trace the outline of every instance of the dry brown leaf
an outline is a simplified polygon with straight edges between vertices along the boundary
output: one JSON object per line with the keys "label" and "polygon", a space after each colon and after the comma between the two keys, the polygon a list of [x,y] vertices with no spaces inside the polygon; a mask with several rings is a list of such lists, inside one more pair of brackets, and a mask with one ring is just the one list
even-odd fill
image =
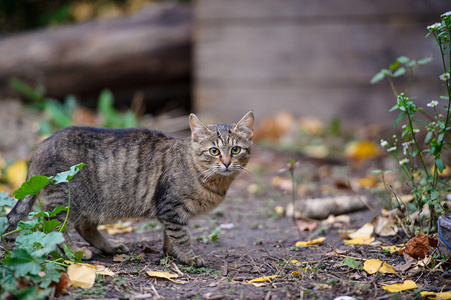
{"label": "dry brown leaf", "polygon": [[60,279],[58,283],[52,283],[51,286],[55,287],[55,290],[58,291],[66,290],[70,285],[69,278],[68,280],[68,275],[65,273],[61,273]]}
{"label": "dry brown leaf", "polygon": [[406,243],[404,252],[416,259],[421,258],[421,259],[425,258],[428,252],[428,247],[429,243],[428,238],[424,233],[420,232],[416,236],[412,238]]}
{"label": "dry brown leaf", "polygon": [[118,262],[125,262],[126,260],[127,255],[125,254],[117,254],[113,256],[113,261]]}
{"label": "dry brown leaf", "polygon": [[373,218],[372,223],[374,227],[374,232],[380,236],[393,236],[397,234],[398,232],[398,228],[396,224],[396,219],[391,216],[386,217],[381,215],[378,215]]}
{"label": "dry brown leaf", "polygon": [[279,176],[276,176],[272,178],[271,183],[282,190],[290,192],[292,191],[293,184],[292,180],[288,178],[284,178]]}
{"label": "dry brown leaf", "polygon": [[299,230],[300,231],[312,231],[316,229],[318,224],[317,222],[307,222],[303,220],[297,220],[297,222],[296,223]]}
{"label": "dry brown leaf", "polygon": [[277,140],[284,136],[287,132],[293,128],[295,124],[295,120],[293,116],[290,112],[286,111],[281,111],[272,117],[268,117],[263,119],[260,126],[255,129],[254,134],[254,140],[260,140],[264,139]]}

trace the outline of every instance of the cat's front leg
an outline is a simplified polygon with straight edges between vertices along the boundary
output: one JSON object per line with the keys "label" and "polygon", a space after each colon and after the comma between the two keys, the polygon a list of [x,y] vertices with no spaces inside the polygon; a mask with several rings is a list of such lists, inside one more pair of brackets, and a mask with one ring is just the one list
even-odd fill
{"label": "cat's front leg", "polygon": [[191,236],[189,231],[187,225],[180,224],[168,221],[160,221],[164,226],[164,241],[163,250],[165,254],[170,255],[175,257],[183,263],[189,265],[193,265],[197,267],[201,267],[204,266],[204,260],[200,257],[195,255],[192,249],[191,242]]}

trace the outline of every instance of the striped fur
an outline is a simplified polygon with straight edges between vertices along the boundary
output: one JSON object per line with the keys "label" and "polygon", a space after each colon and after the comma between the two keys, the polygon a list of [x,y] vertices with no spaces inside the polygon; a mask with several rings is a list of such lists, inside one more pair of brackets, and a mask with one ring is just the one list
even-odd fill
{"label": "striped fur", "polygon": [[[105,238],[97,229],[98,225],[124,218],[157,218],[164,226],[164,252],[174,256],[184,263],[202,266],[204,260],[194,255],[191,245],[191,238],[187,226],[189,219],[197,215],[207,213],[223,201],[230,185],[238,174],[245,171],[251,152],[254,118],[253,113],[249,112],[235,125],[218,124],[214,125],[204,125],[193,113],[190,117],[191,138],[176,139],[157,131],[142,129],[105,129],[85,127],[70,127],[57,132],[40,144],[29,161],[28,178],[37,175],[52,176],[82,162],[87,164],[71,182],[71,209],[68,223],[88,242],[106,254],[125,253],[129,251],[125,245],[113,243]],[[67,184],[48,185],[41,191],[40,198],[46,210],[51,211],[54,207],[67,205],[68,193]],[[7,217],[10,225],[7,231],[13,230],[19,221],[26,217],[36,198],[29,196],[17,203]],[[83,251],[85,260],[92,256],[89,250],[76,247],[66,232],[65,237],[67,243],[74,249]],[[65,215],[61,213],[56,217],[62,221]]]}

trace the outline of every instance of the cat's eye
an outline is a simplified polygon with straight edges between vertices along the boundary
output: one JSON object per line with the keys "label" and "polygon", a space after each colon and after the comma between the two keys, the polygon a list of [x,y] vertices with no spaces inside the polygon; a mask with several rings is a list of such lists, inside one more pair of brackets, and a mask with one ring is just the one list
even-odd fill
{"label": "cat's eye", "polygon": [[235,146],[231,149],[231,153],[234,154],[239,154],[241,151],[241,147],[237,146]]}
{"label": "cat's eye", "polygon": [[214,156],[216,156],[220,154],[220,153],[219,149],[218,149],[214,147],[213,147],[209,149],[209,153]]}

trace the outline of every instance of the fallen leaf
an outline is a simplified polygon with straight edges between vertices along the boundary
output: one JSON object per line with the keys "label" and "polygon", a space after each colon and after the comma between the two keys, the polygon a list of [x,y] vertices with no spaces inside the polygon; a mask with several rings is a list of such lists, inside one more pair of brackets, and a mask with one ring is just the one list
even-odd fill
{"label": "fallen leaf", "polygon": [[367,177],[363,177],[358,179],[358,185],[363,188],[368,189],[376,187],[378,183],[379,179],[377,176],[371,176]]}
{"label": "fallen leaf", "polygon": [[273,185],[281,189],[282,190],[290,192],[292,191],[293,184],[292,180],[288,178],[284,178],[279,176],[274,176],[271,181],[272,185]]}
{"label": "fallen leaf", "polygon": [[278,277],[278,275],[272,275],[268,276],[260,277],[244,282],[247,284],[251,284],[257,287],[260,287],[268,285],[270,282],[271,284],[271,279],[274,278]]}
{"label": "fallen leaf", "polygon": [[385,251],[389,251],[390,253],[391,254],[395,252],[398,252],[404,245],[401,244],[401,245],[384,246],[379,246]]}
{"label": "fallen leaf", "polygon": [[282,216],[285,214],[285,208],[282,206],[277,206],[274,208],[274,212],[275,211],[277,215]]}
{"label": "fallen leaf", "polygon": [[296,223],[299,230],[300,231],[312,231],[316,229],[318,224],[317,222],[310,222],[310,223],[303,220],[297,220],[297,222]]}
{"label": "fallen leaf", "polygon": [[364,237],[369,238],[372,234],[374,231],[374,226],[370,223],[366,223],[366,224],[356,231],[348,234],[348,236],[352,239],[359,237]]}
{"label": "fallen leaf", "polygon": [[285,111],[281,111],[272,117],[268,117],[263,119],[260,126],[255,129],[254,136],[254,140],[270,139],[271,140],[278,140],[294,127],[295,123],[295,119],[291,112]]}
{"label": "fallen leaf", "polygon": [[381,287],[385,290],[393,293],[402,291],[415,289],[417,288],[417,284],[413,281],[411,280],[407,280],[401,284],[400,283],[389,285],[388,285]]}
{"label": "fallen leaf", "polygon": [[22,183],[26,181],[27,171],[27,164],[26,162],[22,160],[17,160],[19,161],[16,161],[6,169],[6,180],[12,185],[13,189],[17,189],[21,187]]}
{"label": "fallen leaf", "polygon": [[118,262],[125,262],[126,260],[127,255],[125,254],[117,254],[113,256],[113,261]]}
{"label": "fallen leaf", "polygon": [[366,160],[377,157],[379,154],[379,150],[378,145],[377,145],[371,141],[367,140],[363,140],[365,141],[356,141],[350,142],[346,145],[345,150],[345,154],[350,158],[356,160]]}
{"label": "fallen leaf", "polygon": [[406,253],[416,259],[421,258],[421,259],[425,258],[427,253],[428,253],[428,247],[429,243],[428,238],[424,233],[420,232],[416,236],[412,238],[406,243],[405,248],[405,253]]}
{"label": "fallen leaf", "polygon": [[321,237],[310,241],[298,241],[295,245],[295,247],[300,247],[312,245],[318,244],[322,242],[326,239],[325,237]]}
{"label": "fallen leaf", "polygon": [[70,282],[69,281],[68,276],[65,272],[61,273],[60,280],[58,283],[52,283],[51,286],[54,286],[56,291],[60,291],[65,290],[70,286]]}
{"label": "fallen leaf", "polygon": [[444,300],[451,299],[451,291],[444,292],[440,292],[436,293],[434,292],[424,291],[419,294],[423,297],[429,298],[436,299]]}
{"label": "fallen leaf", "polygon": [[68,260],[65,260],[64,262],[70,265],[80,265],[95,269],[96,273],[97,274],[111,276],[116,276],[116,274],[108,268],[103,265],[100,265],[104,263],[98,262],[99,264],[92,265],[94,264],[80,263],[76,263],[72,261]]}
{"label": "fallen leaf", "polygon": [[373,274],[377,272],[384,273],[390,273],[398,275],[397,273],[392,266],[378,259],[370,259],[365,261],[364,266],[364,270],[369,274]]}
{"label": "fallen leaf", "polygon": [[344,240],[344,244],[347,245],[368,245],[372,243],[375,239],[374,237],[357,237],[350,240]]}
{"label": "fallen leaf", "polygon": [[397,227],[395,219],[391,216],[385,217],[386,216],[377,215],[377,216],[373,218],[372,223],[374,227],[374,232],[380,236],[393,236],[397,234],[398,232],[398,227]]}
{"label": "fallen leaf", "polygon": [[69,266],[67,270],[68,275],[70,284],[75,287],[80,287],[86,289],[91,289],[95,282],[96,270],[98,269],[92,265],[75,263]]}
{"label": "fallen leaf", "polygon": [[129,222],[118,222],[114,224],[106,224],[98,226],[98,230],[101,230],[106,231],[111,235],[128,233],[133,231],[133,227],[131,226],[132,222],[128,221]]}
{"label": "fallen leaf", "polygon": [[153,277],[159,279],[166,279],[171,281],[175,283],[181,284],[185,284],[185,282],[178,281],[174,280],[174,278],[178,278],[178,276],[179,275],[166,272],[160,271],[146,271],[147,274],[151,277]]}
{"label": "fallen leaf", "polygon": [[321,134],[323,134],[322,133],[324,129],[324,124],[319,119],[311,117],[304,117],[306,118],[301,118],[298,122],[298,128],[302,131],[311,135],[317,136]]}
{"label": "fallen leaf", "polygon": [[331,225],[337,223],[342,223],[349,224],[351,220],[350,216],[348,215],[343,215],[335,216],[331,214],[332,215],[329,215],[327,219],[323,221],[322,222],[323,225]]}

